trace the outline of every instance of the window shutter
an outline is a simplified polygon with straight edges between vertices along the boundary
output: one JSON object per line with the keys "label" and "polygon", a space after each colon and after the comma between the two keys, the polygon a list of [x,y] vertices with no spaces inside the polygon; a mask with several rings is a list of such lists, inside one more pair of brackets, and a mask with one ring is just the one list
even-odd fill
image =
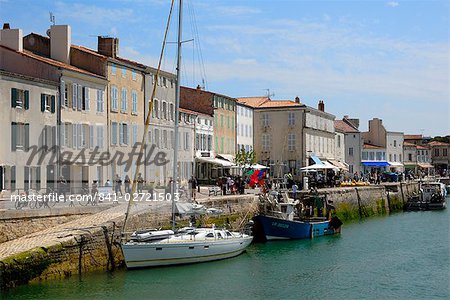
{"label": "window shutter", "polygon": [[52,95],[51,98],[51,112],[54,113],[55,113],[56,105],[56,100],[54,95]]}
{"label": "window shutter", "polygon": [[65,106],[65,83],[62,79],[60,85],[60,94],[59,92],[60,98],[60,106]]}
{"label": "window shutter", "polygon": [[87,110],[87,112],[90,108],[89,90],[89,87],[85,87],[85,110]]}
{"label": "window shutter", "polygon": [[49,146],[53,147],[56,146],[57,143],[56,142],[57,133],[56,126],[52,126],[51,129],[51,145]]}
{"label": "window shutter", "polygon": [[36,189],[39,190],[41,189],[41,167],[39,166],[35,168],[36,172]]}
{"label": "window shutter", "polygon": [[77,88],[78,88],[77,95],[77,110],[82,110],[82,105],[83,91],[83,87],[80,85],[78,85]]}
{"label": "window shutter", "polygon": [[44,112],[45,110],[45,94],[41,94],[41,112]]}
{"label": "window shutter", "polygon": [[77,104],[77,93],[78,89],[77,88],[77,84],[75,83],[73,83],[72,96],[72,107],[75,111],[76,110]]}
{"label": "window shutter", "polygon": [[27,151],[28,151],[29,147],[29,124],[24,124],[24,135],[25,139],[24,144],[24,150]]}
{"label": "window shutter", "polygon": [[24,189],[27,190],[28,190],[30,186],[28,185],[30,185],[29,178],[30,168],[27,166],[25,166],[24,169]]}
{"label": "window shutter", "polygon": [[121,122],[119,125],[119,143],[122,144],[123,142],[124,131],[123,130],[123,125]]}
{"label": "window shutter", "polygon": [[66,146],[65,143],[65,123],[61,123],[63,124],[59,125],[59,138],[60,136],[59,146]]}
{"label": "window shutter", "polygon": [[24,102],[24,106],[25,110],[28,110],[29,108],[29,91],[27,90],[25,91],[24,92],[24,98],[25,96]]}
{"label": "window shutter", "polygon": [[10,170],[11,174],[11,191],[15,191],[16,189],[16,166],[12,166]]}
{"label": "window shutter", "polygon": [[100,111],[103,112],[104,110],[104,92],[102,89],[100,92],[101,109]]}
{"label": "window shutter", "polygon": [[11,124],[11,149],[12,151],[16,151],[17,141],[17,123],[13,122]]}
{"label": "window shutter", "polygon": [[77,142],[77,124],[72,124],[72,146],[75,150],[76,149],[78,145]]}
{"label": "window shutter", "polygon": [[93,125],[89,125],[89,148],[94,148],[94,127]]}
{"label": "window shutter", "polygon": [[13,88],[11,90],[11,107],[14,108],[16,107],[17,93],[17,89]]}

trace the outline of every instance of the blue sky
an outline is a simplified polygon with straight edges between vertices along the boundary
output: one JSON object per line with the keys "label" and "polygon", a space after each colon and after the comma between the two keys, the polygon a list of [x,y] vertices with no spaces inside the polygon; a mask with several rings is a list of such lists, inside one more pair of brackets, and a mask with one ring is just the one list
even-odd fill
{"label": "blue sky", "polygon": [[[185,0],[184,13],[184,39],[195,38],[195,42],[184,43],[183,52],[183,85],[195,86],[205,79],[207,89],[233,97],[265,95],[267,88],[274,94],[273,99],[292,99],[298,95],[305,104],[316,107],[319,99],[324,99],[326,110],[340,118],[344,115],[361,118],[361,130],[367,129],[367,121],[374,117],[382,118],[387,130],[430,135],[450,135],[450,47],[449,28],[450,6],[448,1],[340,1],[252,0],[244,1],[222,0]],[[164,28],[170,4],[170,0],[52,1],[0,0],[0,22],[10,22],[13,28],[22,28],[25,34],[32,32],[44,34],[49,25],[49,10],[55,14],[57,24],[68,24],[72,26],[72,42],[96,49],[96,35],[118,36],[120,40],[120,56],[155,66],[162,42]],[[174,72],[175,45],[170,43],[163,68]],[[169,40],[175,41],[174,29]],[[172,30],[177,26],[173,19]]]}

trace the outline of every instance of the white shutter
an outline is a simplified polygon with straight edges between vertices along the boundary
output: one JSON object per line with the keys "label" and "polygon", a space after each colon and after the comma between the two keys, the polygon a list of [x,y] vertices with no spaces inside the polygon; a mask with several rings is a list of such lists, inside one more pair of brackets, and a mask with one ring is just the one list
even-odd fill
{"label": "white shutter", "polygon": [[129,136],[128,132],[129,132],[128,124],[126,123],[124,123],[124,144],[128,145],[129,143]]}
{"label": "white shutter", "polygon": [[66,105],[65,100],[65,83],[62,79],[61,81],[60,86],[60,106],[64,106]]}
{"label": "white shutter", "polygon": [[73,83],[73,88],[72,92],[73,90],[72,99],[72,108],[75,109],[77,108],[78,91],[77,84],[75,83]]}
{"label": "white shutter", "polygon": [[77,96],[77,110],[81,110],[82,108],[82,101],[83,89],[81,85],[76,86],[78,87]]}
{"label": "white shutter", "polygon": [[65,143],[65,123],[61,123],[63,124],[59,125],[59,130],[60,134],[59,139],[60,137],[60,145],[61,147],[66,146]]}
{"label": "white shutter", "polygon": [[120,123],[119,126],[119,144],[123,144],[123,139],[124,135],[123,128],[123,123]]}
{"label": "white shutter", "polygon": [[77,139],[77,124],[72,124],[72,146],[75,150],[78,146]]}
{"label": "white shutter", "polygon": [[89,91],[89,87],[85,87],[85,91],[84,89],[85,95],[85,110],[89,111],[90,110],[90,106]]}
{"label": "white shutter", "polygon": [[94,127],[93,125],[89,125],[89,148],[94,148]]}
{"label": "white shutter", "polygon": [[100,98],[101,108],[101,112],[105,111],[104,110],[104,92],[102,89],[100,92]]}
{"label": "white shutter", "polygon": [[83,129],[82,124],[77,124],[77,148],[79,149],[83,147],[83,138],[82,140],[83,134]]}

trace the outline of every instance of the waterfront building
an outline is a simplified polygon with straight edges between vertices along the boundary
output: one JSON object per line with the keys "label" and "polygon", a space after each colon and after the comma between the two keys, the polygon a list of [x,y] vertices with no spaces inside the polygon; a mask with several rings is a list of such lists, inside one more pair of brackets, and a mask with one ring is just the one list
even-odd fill
{"label": "waterfront building", "polygon": [[335,139],[334,120],[335,116],[325,112],[323,101],[319,101],[318,110],[301,103],[297,96],[294,101],[288,100],[273,100],[268,97],[246,97],[237,99],[238,101],[253,108],[254,112],[253,124],[254,132],[254,146],[257,162],[270,167],[271,173],[274,177],[279,177],[288,172],[298,179],[301,174],[300,168],[322,160],[336,161],[335,154]]}
{"label": "waterfront building", "polygon": [[[108,150],[112,157],[119,157],[122,153],[126,159],[131,152],[138,153],[140,148],[138,143],[142,140],[144,121],[144,77],[146,66],[137,62],[126,59],[119,56],[119,42],[118,38],[106,37],[99,36],[97,52],[94,52],[94,56],[100,54],[107,59],[107,65],[108,91],[107,95],[108,133],[109,137]],[[113,179],[117,173],[123,181],[127,174],[133,180],[136,170],[136,156],[131,163],[125,163],[121,164],[117,159],[113,161],[108,172],[107,178]],[[141,166],[142,173],[144,174],[144,167]],[[103,175],[100,181],[103,182]]]}
{"label": "waterfront building", "polygon": [[[196,151],[195,161],[197,174],[195,174],[204,180],[217,178],[225,175],[237,173],[237,169],[234,166],[236,138],[235,126],[236,122],[236,99],[212,92],[203,90],[199,85],[197,88],[181,87],[180,100],[180,107],[193,111],[202,115],[201,119],[205,122],[209,121],[209,125],[205,125],[196,134],[204,134],[206,140],[211,137],[211,144],[208,151]],[[213,116],[213,123],[210,122]]]}
{"label": "waterfront building", "polygon": [[[173,166],[173,159],[169,159],[173,157],[175,116],[175,83],[176,75],[168,72],[160,71],[158,78],[156,75],[157,69],[148,66],[145,71],[145,114],[144,119],[147,116],[154,86],[156,85],[156,93],[153,99],[153,107],[150,119],[150,125],[147,134],[146,157],[149,157],[157,152],[165,153],[166,157],[169,161],[168,163],[158,166],[154,164],[147,165],[145,168],[145,179],[149,184],[157,186],[167,186],[172,176]],[[180,155],[184,150],[179,150]]]}
{"label": "waterfront building", "polygon": [[403,160],[403,133],[399,132],[387,131],[382,123],[382,120],[378,118],[374,118],[371,120],[369,120],[369,129],[367,132],[363,132],[362,135],[365,144],[370,144],[382,148],[386,150],[386,159],[388,163],[388,170],[401,172],[405,169],[402,162]]}
{"label": "waterfront building", "polygon": [[193,174],[194,167],[195,139],[195,128],[197,123],[196,121],[198,116],[196,112],[187,109],[179,108],[179,141],[178,145],[179,150],[178,161],[178,174],[180,181],[183,185],[187,185],[188,181]]}
{"label": "waterfront building", "polygon": [[420,145],[425,146],[431,141],[431,137],[426,137],[422,135],[414,134],[412,135],[404,135],[404,142],[411,143],[416,145]]}
{"label": "waterfront building", "polygon": [[348,173],[351,175],[355,173],[360,174],[361,170],[361,155],[363,147],[363,141],[362,143],[361,133],[358,128],[359,128],[359,119],[350,119],[347,115],[341,120],[335,120],[335,130],[339,131],[344,133],[345,157],[344,157],[346,165],[348,165]]}
{"label": "waterfront building", "polygon": [[390,165],[386,160],[386,148],[364,142],[362,149],[361,158],[361,170],[363,174],[374,173],[381,173],[388,170]]}
{"label": "waterfront building", "polygon": [[[98,161],[102,151],[107,151],[107,111],[105,101],[105,96],[108,83],[105,70],[106,58],[97,55],[93,60],[92,55],[80,47],[71,44],[71,28],[67,25],[52,25],[49,30],[49,38],[33,33],[23,38],[24,48],[34,53],[42,59],[61,67],[59,79],[60,90],[57,108],[60,114],[58,144],[61,148],[62,153],[60,174],[66,179],[71,193],[78,193],[88,188],[94,180],[102,180],[103,174],[107,173],[107,167],[99,163],[95,164],[89,163],[91,157],[93,161]],[[95,154],[90,154],[94,147],[99,150]]]}
{"label": "waterfront building", "polygon": [[195,175],[197,180],[204,181],[208,181],[209,179],[214,177],[213,174],[217,169],[214,164],[210,163],[215,156],[213,149],[214,132],[213,123],[214,119],[212,115],[210,115],[198,112],[194,112],[197,116],[195,124],[195,153],[194,157],[195,161]]}
{"label": "waterfront building", "polygon": [[56,102],[58,94],[59,83],[58,66],[43,60],[29,52],[23,50],[22,29],[11,29],[6,24],[0,32],[0,57],[2,58],[0,68],[0,102],[3,109],[0,112],[0,129],[3,139],[0,148],[0,195],[4,196],[14,193],[18,193],[31,189],[38,191],[54,184],[56,173],[54,164],[50,165],[48,155],[40,164],[37,159],[27,163],[33,146],[50,148],[56,144],[56,129],[57,119]]}
{"label": "waterfront building", "polygon": [[253,139],[254,141],[253,132],[253,108],[242,103],[238,100],[236,103],[236,144],[237,146],[236,151],[239,152],[242,148],[247,152],[253,151]]}
{"label": "waterfront building", "polygon": [[410,172],[417,176],[424,174],[431,175],[433,167],[431,164],[431,152],[429,146],[424,146],[420,144],[416,144],[408,142],[403,142],[403,152],[405,171]]}
{"label": "waterfront building", "polygon": [[450,164],[450,144],[448,143],[436,141],[433,141],[428,144],[431,150],[432,164],[434,166],[436,174],[444,175],[449,174]]}

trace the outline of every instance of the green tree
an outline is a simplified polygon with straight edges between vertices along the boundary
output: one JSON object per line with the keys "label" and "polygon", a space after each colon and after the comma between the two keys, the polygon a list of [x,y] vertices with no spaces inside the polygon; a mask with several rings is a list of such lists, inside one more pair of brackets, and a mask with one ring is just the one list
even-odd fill
{"label": "green tree", "polygon": [[246,165],[252,165],[256,163],[256,159],[255,152],[252,150],[247,152],[243,146],[237,153],[236,155],[235,162],[238,166],[242,168]]}

